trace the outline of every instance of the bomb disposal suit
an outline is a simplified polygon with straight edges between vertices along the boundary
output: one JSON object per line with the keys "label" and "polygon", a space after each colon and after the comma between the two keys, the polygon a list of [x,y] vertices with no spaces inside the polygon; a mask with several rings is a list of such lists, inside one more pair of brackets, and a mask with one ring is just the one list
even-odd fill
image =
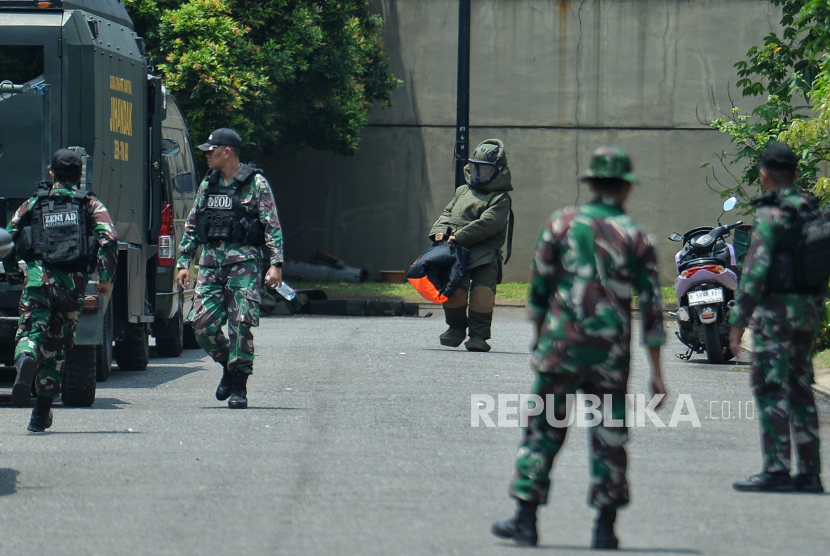
{"label": "bomb disposal suit", "polygon": [[[460,245],[470,249],[469,264],[458,288],[450,299],[443,304],[446,322],[449,327],[440,337],[441,344],[453,347],[459,346],[465,338],[469,326],[469,338],[465,348],[471,351],[489,351],[490,347],[485,340],[489,339],[497,284],[501,282],[502,259],[501,249],[507,239],[507,260],[511,251],[512,203],[509,191],[513,190],[504,144],[499,139],[487,139],[476,147],[465,170],[467,184],[457,188],[454,197],[432,227],[429,236],[433,241],[448,234]],[[469,294],[469,317],[467,310]]]}

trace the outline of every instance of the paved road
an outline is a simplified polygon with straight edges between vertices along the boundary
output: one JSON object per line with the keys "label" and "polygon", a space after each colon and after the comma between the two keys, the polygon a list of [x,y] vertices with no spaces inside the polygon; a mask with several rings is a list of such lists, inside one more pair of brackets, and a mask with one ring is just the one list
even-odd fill
{"label": "paved road", "polygon": [[[479,354],[440,348],[436,336],[443,328],[438,315],[428,318],[341,318],[293,317],[264,319],[257,333],[258,358],[247,411],[231,411],[212,397],[220,370],[197,350],[176,359],[154,358],[146,373],[116,372],[99,387],[98,400],[90,409],[55,408],[55,425],[46,436],[25,433],[29,411],[12,407],[7,396],[0,397],[0,554],[85,554],[210,555],[309,554],[356,555],[516,554],[517,548],[489,535],[490,522],[513,512],[506,490],[519,433],[518,428],[470,428],[470,394],[519,394],[530,388],[527,347],[531,337],[521,309],[498,309],[493,353]],[[673,340],[664,359],[671,403],[659,415],[668,422],[679,393],[691,395],[702,427],[636,428],[629,448],[633,504],[619,516],[618,531],[624,549],[651,554],[826,554],[830,543],[830,497],[786,494],[738,494],[729,485],[760,470],[757,422],[745,417],[745,403],[751,400],[745,364],[710,366],[699,361],[681,362],[670,355],[681,347]],[[585,505],[588,478],[585,430],[574,429],[555,467],[553,500],[540,514],[541,554],[585,554],[594,512]],[[637,350],[632,390],[646,394],[647,371],[642,351]],[[830,461],[830,403],[820,401],[825,461]],[[728,400],[735,418],[712,420],[722,416]]]}

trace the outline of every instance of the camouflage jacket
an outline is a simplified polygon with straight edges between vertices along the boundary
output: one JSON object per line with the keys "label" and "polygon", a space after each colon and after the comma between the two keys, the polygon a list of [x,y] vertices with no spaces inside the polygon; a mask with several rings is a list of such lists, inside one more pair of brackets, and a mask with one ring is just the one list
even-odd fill
{"label": "camouflage jacket", "polygon": [[805,204],[807,200],[799,193],[797,187],[789,187],[772,194],[768,193],[752,202],[759,205],[755,214],[750,246],[744,262],[741,278],[736,296],[736,305],[732,308],[729,320],[730,324],[746,328],[752,318],[767,317],[779,319],[791,325],[796,329],[813,329],[817,324],[824,305],[824,294],[815,295],[792,293],[781,293],[769,291],[768,278],[773,262],[773,257],[777,241],[792,224],[795,217],[793,212],[776,205],[762,202],[764,198],[774,195],[785,198],[797,207]]}
{"label": "camouflage jacket", "polygon": [[[90,201],[92,215],[94,223],[93,228],[99,243],[97,270],[98,279],[104,281],[112,281],[115,274],[118,249],[116,231],[106,208],[102,202],[93,197]],[[89,276],[84,272],[68,272],[40,261],[27,261],[28,271],[27,283],[34,286],[61,283],[74,288],[70,275],[81,274],[86,280]],[[33,196],[23,203],[17,210],[5,229],[16,243],[23,228],[29,225],[32,208],[39,197]],[[24,276],[17,261],[16,247],[3,261],[8,281],[12,286],[24,283]],[[68,183],[68,187],[53,187],[51,194],[73,195],[77,188],[75,184]]]}
{"label": "camouflage jacket", "polygon": [[598,198],[583,206],[567,208],[553,213],[540,236],[532,264],[530,301],[529,306],[536,319],[546,322],[534,356],[534,365],[541,371],[552,371],[563,349],[586,353],[616,350],[630,355],[631,318],[631,293],[638,293],[643,325],[643,343],[653,348],[665,344],[661,304],[662,294],[658,279],[656,252],[647,236],[612,198]]}
{"label": "camouflage jacket", "polygon": [[[238,191],[241,204],[257,214],[264,227],[266,243],[262,248],[266,249],[270,264],[274,265],[283,261],[283,245],[281,228],[277,211],[270,187],[264,176],[257,174],[254,179],[243,185]],[[203,246],[199,266],[216,267],[233,264],[248,260],[256,260],[263,258],[261,248],[230,241],[212,241]],[[196,224],[199,207],[204,205],[208,187],[208,182],[206,178],[200,185],[193,207],[187,219],[183,236],[179,248],[177,268],[187,268],[199,245],[196,230]],[[220,176],[220,182],[224,187],[232,184],[233,180],[227,183]]]}

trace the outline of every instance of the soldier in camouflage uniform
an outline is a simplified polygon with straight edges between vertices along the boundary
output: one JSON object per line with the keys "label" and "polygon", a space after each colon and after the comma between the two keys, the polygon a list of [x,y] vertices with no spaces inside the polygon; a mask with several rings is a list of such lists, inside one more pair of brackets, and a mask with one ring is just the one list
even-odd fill
{"label": "soldier in camouflage uniform", "polygon": [[[16,248],[3,261],[8,281],[12,285],[24,284],[20,302],[20,315],[16,338],[15,363],[17,375],[12,391],[12,402],[19,407],[29,404],[32,383],[36,374],[37,401],[27,430],[41,433],[52,424],[52,402],[60,394],[62,378],[61,368],[73,343],[78,314],[83,302],[89,275],[88,269],[76,266],[64,267],[46,263],[37,258],[26,259],[28,269],[25,276],[17,263],[21,255]],[[92,230],[98,241],[96,293],[104,297],[109,293],[116,269],[117,257],[116,232],[105,206],[97,199],[89,197],[89,212]],[[54,182],[48,196],[75,196],[82,172],[82,161],[76,153],[62,148],[53,155],[50,172]],[[6,229],[19,247],[22,232],[31,225],[35,206],[39,201],[39,196],[33,196],[18,208]]]}
{"label": "soldier in camouflage uniform", "polygon": [[[486,341],[490,336],[497,284],[501,282],[502,268],[501,248],[508,236],[507,227],[511,212],[511,198],[508,192],[513,190],[504,144],[499,139],[487,139],[478,145],[471,156],[465,170],[467,184],[457,188],[453,199],[446,207],[431,229],[429,238],[435,241],[449,240],[471,249],[467,270],[453,296],[443,304],[446,322],[449,327],[440,337],[440,344],[456,348],[465,340],[469,326],[469,339],[465,346],[468,351],[485,352],[491,349]],[[508,259],[511,247],[508,242]],[[467,309],[469,295],[469,317]]]}
{"label": "soldier in camouflage uniform", "polygon": [[[248,241],[216,240],[202,241],[197,230],[201,212],[206,212],[215,198],[224,197],[209,195],[211,177],[215,178],[218,186],[235,190],[242,210],[251,217],[255,226],[259,220],[264,230],[264,245],[270,265],[264,281],[276,288],[282,283],[281,269],[283,258],[282,232],[271,189],[265,177],[257,171],[241,184],[236,181],[244,169],[239,160],[240,136],[230,129],[222,128],[215,131],[199,149],[206,152],[210,174],[201,184],[186,224],[177,262],[179,286],[185,289],[190,279],[189,264],[199,244],[203,243],[193,307],[188,317],[194,329],[198,343],[224,369],[215,397],[221,401],[227,399],[229,408],[247,408],[247,379],[253,371],[254,351],[252,328],[259,325],[261,261],[261,248]],[[228,337],[221,331],[224,323],[228,324]]]}
{"label": "soldier in camouflage uniform", "polygon": [[[540,235],[532,265],[530,307],[537,340],[531,364],[537,373],[532,392],[545,400],[552,393],[554,402],[537,415],[528,415],[528,425],[518,451],[510,495],[519,502],[515,518],[493,523],[493,534],[524,544],[537,544],[536,513],[538,505],[547,503],[552,465],[566,438],[567,421],[566,395],[580,391],[598,396],[604,404],[606,394],[610,395],[613,419],[623,419],[630,361],[631,317],[631,293],[638,294],[643,326],[643,343],[648,347],[652,369],[652,389],[655,394],[666,394],[661,375],[660,348],[666,341],[662,324],[661,290],[658,282],[656,252],[646,235],[621,208],[636,181],[627,155],[620,148],[604,147],[594,151],[588,172],[582,176],[595,196],[588,204],[555,211]],[[591,429],[591,486],[588,503],[599,510],[593,541],[593,548],[617,548],[614,530],[617,509],[629,504],[629,492],[626,477],[627,456],[624,446],[628,439],[627,427],[601,423]],[[562,425],[554,426],[548,420],[555,417]]]}
{"label": "soldier in camouflage uniform", "polygon": [[[735,304],[729,319],[731,325],[730,344],[734,354],[738,354],[742,333],[749,324],[752,328],[754,344],[752,359],[751,384],[757,401],[763,453],[763,472],[732,485],[738,491],[786,491],[823,492],[820,476],[820,453],[818,421],[813,391],[812,344],[824,306],[826,291],[809,293],[782,290],[774,281],[776,272],[793,273],[792,265],[778,259],[777,255],[785,249],[780,240],[795,223],[796,215],[779,204],[786,201],[799,208],[817,201],[800,192],[794,184],[797,177],[797,156],[788,146],[776,142],[764,152],[760,174],[761,187],[766,192],[752,202],[757,207],[751,243],[744,265]],[[800,471],[791,479],[791,423],[794,430]]]}

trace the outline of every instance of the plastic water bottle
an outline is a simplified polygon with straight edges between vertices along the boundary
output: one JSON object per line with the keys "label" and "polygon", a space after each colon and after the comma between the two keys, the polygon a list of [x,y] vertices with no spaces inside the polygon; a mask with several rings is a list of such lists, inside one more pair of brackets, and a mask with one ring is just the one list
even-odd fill
{"label": "plastic water bottle", "polygon": [[284,281],[283,281],[281,285],[274,290],[285,299],[289,301],[293,300],[296,296],[296,293],[293,288]]}

